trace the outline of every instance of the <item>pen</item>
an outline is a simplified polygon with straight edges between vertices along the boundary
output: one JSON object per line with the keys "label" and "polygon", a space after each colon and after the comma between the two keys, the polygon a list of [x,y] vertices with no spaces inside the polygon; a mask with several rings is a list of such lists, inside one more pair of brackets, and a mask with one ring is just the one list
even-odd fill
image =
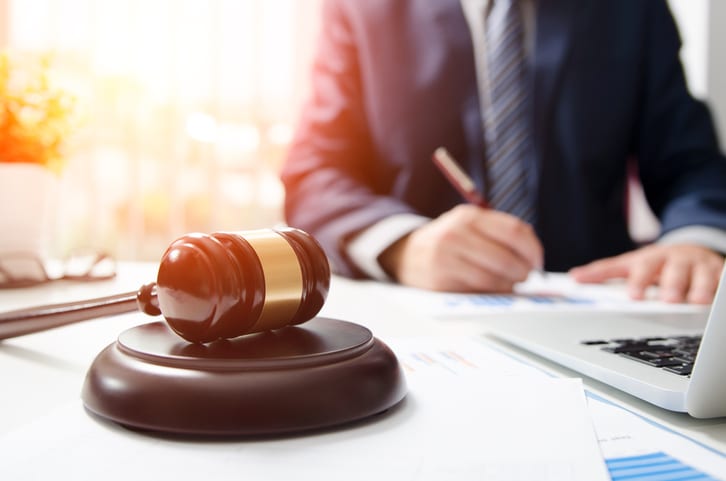
{"label": "pen", "polygon": [[474,182],[458,164],[444,147],[439,147],[434,151],[432,159],[434,163],[441,171],[447,179],[465,199],[470,203],[485,208],[489,207],[485,199],[478,191]]}
{"label": "pen", "polygon": [[[438,147],[434,152],[432,158],[433,162],[467,202],[485,208],[490,208],[482,194],[478,191],[474,182],[459,165],[444,147]],[[535,268],[540,275],[545,276],[545,271],[541,268]]]}

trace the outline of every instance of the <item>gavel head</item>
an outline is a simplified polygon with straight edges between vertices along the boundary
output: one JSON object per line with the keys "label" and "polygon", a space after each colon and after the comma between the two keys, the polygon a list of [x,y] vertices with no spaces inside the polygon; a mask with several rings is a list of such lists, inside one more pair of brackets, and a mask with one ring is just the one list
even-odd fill
{"label": "gavel head", "polygon": [[156,285],[158,307],[171,329],[187,341],[204,343],[220,339],[234,338],[247,333],[265,331],[302,323],[314,317],[320,310],[328,293],[330,281],[330,268],[323,250],[313,237],[299,229],[283,228],[233,232],[219,232],[208,235],[192,234],[181,237],[171,244],[163,255],[159,268]]}

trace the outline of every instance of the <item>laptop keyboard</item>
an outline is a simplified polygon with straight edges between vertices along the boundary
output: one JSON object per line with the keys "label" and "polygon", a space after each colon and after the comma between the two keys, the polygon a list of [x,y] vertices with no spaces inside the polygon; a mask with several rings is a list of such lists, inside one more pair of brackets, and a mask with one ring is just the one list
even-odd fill
{"label": "laptop keyboard", "polygon": [[676,336],[674,337],[655,337],[651,338],[600,340],[584,341],[583,344],[597,346],[605,351],[683,376],[690,376],[702,336]]}

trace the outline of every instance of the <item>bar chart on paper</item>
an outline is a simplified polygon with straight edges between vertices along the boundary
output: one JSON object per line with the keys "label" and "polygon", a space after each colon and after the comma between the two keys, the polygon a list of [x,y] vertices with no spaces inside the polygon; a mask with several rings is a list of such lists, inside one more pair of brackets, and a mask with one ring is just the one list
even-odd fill
{"label": "bar chart on paper", "polygon": [[688,480],[701,481],[718,481],[717,479],[690,466],[662,452],[655,453],[638,456],[606,459],[606,465],[613,481],[684,481]]}
{"label": "bar chart on paper", "polygon": [[[643,418],[594,393],[587,391],[587,405],[609,476],[614,481],[726,481],[726,453],[708,448],[659,424]],[[417,340],[393,345],[409,381],[416,381],[417,377],[431,375],[458,377],[463,381],[476,377],[490,380],[507,378],[528,384],[538,377],[548,375],[535,367],[497,350],[485,348],[483,344],[472,341],[448,341],[438,338],[430,341]]]}
{"label": "bar chart on paper", "polygon": [[465,295],[452,294],[444,299],[444,304],[449,308],[455,309],[468,305],[474,306],[503,307],[513,307],[516,305],[533,307],[536,306],[565,305],[594,305],[596,301],[586,298],[571,297],[553,294],[549,295],[536,294],[526,295],[473,294]]}
{"label": "bar chart on paper", "polygon": [[601,451],[612,481],[726,481],[726,453],[707,446],[698,441],[665,426],[655,420],[640,416],[591,391],[587,391],[588,406],[598,438]]}

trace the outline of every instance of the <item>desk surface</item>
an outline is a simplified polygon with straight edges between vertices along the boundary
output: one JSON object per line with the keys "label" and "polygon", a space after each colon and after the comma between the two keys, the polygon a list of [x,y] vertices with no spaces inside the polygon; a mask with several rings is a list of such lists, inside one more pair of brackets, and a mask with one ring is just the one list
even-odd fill
{"label": "desk surface", "polygon": [[[80,323],[0,342],[0,377],[3,381],[2,397],[3,409],[0,415],[0,437],[54,411],[60,406],[75,402],[80,404],[79,393],[88,368],[95,357],[104,347],[113,342],[121,331],[147,321],[148,317],[137,312]],[[390,299],[382,298],[376,293],[380,285],[335,277],[332,282],[330,294],[321,314],[358,323],[371,329],[375,336],[385,341],[415,336],[480,336],[487,332],[486,322],[479,320],[459,320],[443,322],[420,314],[415,314]],[[27,306],[68,301],[134,291],[141,285],[155,278],[155,264],[121,263],[117,279],[87,284],[63,282],[25,289],[0,290],[0,307],[3,311]],[[719,450],[726,451],[726,419],[700,420],[662,410],[592,380],[584,379],[586,388],[625,406],[632,411]],[[576,374],[548,362],[515,352],[553,372],[566,377],[581,377]]]}

